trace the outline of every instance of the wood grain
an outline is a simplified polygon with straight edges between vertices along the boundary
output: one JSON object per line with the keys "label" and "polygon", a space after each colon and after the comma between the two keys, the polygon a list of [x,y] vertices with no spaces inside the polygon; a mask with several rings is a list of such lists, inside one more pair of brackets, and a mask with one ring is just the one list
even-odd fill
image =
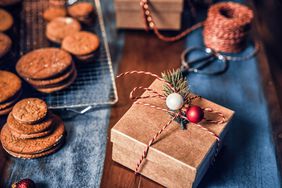
{"label": "wood grain", "polygon": [[[255,32],[257,37],[262,40],[263,47],[258,57],[259,69],[261,76],[264,92],[267,99],[270,119],[271,123],[272,137],[275,144],[277,162],[281,171],[282,167],[282,120],[281,115],[282,95],[282,70],[281,39],[282,24],[278,24],[281,17],[282,12],[280,11],[282,7],[282,3],[277,0],[273,0],[267,1],[259,0],[257,1],[252,1],[255,12],[256,25]],[[180,64],[178,62],[179,55],[184,44],[180,42],[173,44],[165,44],[155,38],[151,35],[149,36],[143,33],[131,32],[127,32],[124,51],[119,73],[129,70],[135,69],[152,71],[157,73],[165,69],[176,67]],[[105,188],[112,187],[161,187],[161,186],[143,177],[140,184],[140,176],[135,177],[133,172],[126,168],[118,164],[114,163],[111,159],[111,154],[112,144],[108,141],[104,172],[101,187]],[[110,123],[111,128],[127,110],[132,103],[128,104],[128,93],[134,85],[141,85],[148,86],[152,80],[142,77],[142,79],[126,80],[120,80],[117,82],[120,96],[120,102],[117,106],[113,108]],[[172,49],[165,52],[166,51],[160,49],[169,47]],[[166,63],[155,63],[155,61],[161,61],[165,59]],[[159,50],[155,50],[158,45]]]}
{"label": "wood grain", "polygon": [[[259,65],[262,76],[262,81],[269,106],[272,127],[273,139],[276,145],[277,159],[281,170],[282,152],[282,120],[281,116],[282,94],[282,56],[281,49],[282,37],[281,33],[282,29],[281,21],[282,11],[281,12],[282,4],[279,0],[270,0],[268,1],[260,0],[252,1],[256,9],[257,33],[262,40],[265,47],[259,57]],[[129,70],[137,69],[138,70],[145,70],[159,73],[164,70],[179,67],[179,57],[184,45],[182,41],[171,44],[164,43],[155,38],[152,34],[148,34],[144,32],[126,32],[125,46],[119,69],[119,73]],[[153,187],[161,187],[161,186],[143,177],[140,183],[140,176],[135,176],[133,172],[122,166],[113,162],[111,158],[112,146],[108,137],[107,150],[104,171],[101,186],[106,188],[113,187],[144,187],[148,188]],[[153,79],[139,76],[129,79],[117,80],[120,101],[112,110],[109,130],[129,108],[132,104],[128,99],[129,91],[136,85],[149,86]],[[8,167],[8,158],[0,150],[0,171]]]}
{"label": "wood grain", "polygon": [[[154,35],[143,32],[126,31],[125,45],[118,73],[120,73],[131,70],[141,70],[150,71],[159,74],[165,70],[173,68],[178,68],[180,64],[179,58],[182,51],[184,43],[182,41],[170,44],[158,40]],[[140,187],[144,187],[148,188],[153,187],[161,187],[161,186],[146,178],[142,177],[140,181],[140,176],[135,176],[133,171],[131,171],[124,167],[112,161],[111,157],[112,153],[112,144],[108,138],[105,164],[101,187],[105,188],[114,187],[138,187],[138,183]],[[131,90],[136,86],[149,86],[153,80],[151,77],[137,76],[132,76],[128,78],[117,80],[117,88],[119,92],[119,102],[112,110],[111,114],[109,131],[128,109],[132,103],[128,97]]]}
{"label": "wood grain", "polygon": [[262,47],[258,57],[259,67],[262,79],[263,86],[265,95],[267,100],[269,113],[271,124],[272,138],[275,145],[276,157],[280,172],[280,176],[281,178],[282,162],[282,112],[281,108],[282,102],[282,61],[281,46],[282,38],[281,33],[282,29],[282,25],[278,24],[280,19],[282,15],[281,9],[282,5],[281,1],[277,0],[272,0],[266,1],[260,0],[256,1],[252,0],[251,2],[254,10],[256,14],[255,21],[255,25],[256,37],[262,41]]}

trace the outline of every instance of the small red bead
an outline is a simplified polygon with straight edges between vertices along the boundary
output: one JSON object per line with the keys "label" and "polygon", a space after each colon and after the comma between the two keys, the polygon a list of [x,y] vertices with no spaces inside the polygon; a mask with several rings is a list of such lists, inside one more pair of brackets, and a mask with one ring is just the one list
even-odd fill
{"label": "small red bead", "polygon": [[186,112],[187,119],[191,122],[194,123],[199,123],[204,117],[204,113],[202,109],[198,106],[192,106],[188,108]]}

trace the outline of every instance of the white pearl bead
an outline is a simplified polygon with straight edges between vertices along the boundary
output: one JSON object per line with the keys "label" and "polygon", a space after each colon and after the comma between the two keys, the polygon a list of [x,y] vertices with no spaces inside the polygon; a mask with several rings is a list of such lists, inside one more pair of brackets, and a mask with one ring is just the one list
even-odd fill
{"label": "white pearl bead", "polygon": [[166,103],[167,107],[171,110],[177,110],[181,109],[184,103],[183,97],[179,94],[177,93],[173,93],[169,95],[168,95],[166,99]]}

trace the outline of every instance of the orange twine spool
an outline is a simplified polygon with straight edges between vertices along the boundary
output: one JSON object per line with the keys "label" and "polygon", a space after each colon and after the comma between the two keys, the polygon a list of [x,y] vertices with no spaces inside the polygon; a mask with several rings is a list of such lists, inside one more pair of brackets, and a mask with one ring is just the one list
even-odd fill
{"label": "orange twine spool", "polygon": [[239,52],[245,49],[249,32],[253,18],[253,11],[247,7],[241,4],[230,2],[226,2],[224,3],[219,3],[214,5],[210,7],[207,18],[204,24],[203,34],[204,42],[207,47],[211,48],[216,51],[221,52],[234,53]]}
{"label": "orange twine spool", "polygon": [[239,52],[245,49],[249,32],[253,18],[253,11],[246,6],[238,3],[230,2],[224,2],[215,4],[210,7],[208,11],[207,19],[204,21],[196,24],[177,35],[172,37],[167,37],[160,33],[149,9],[149,0],[141,0],[140,4],[143,11],[145,21],[146,25],[146,29],[152,29],[158,38],[164,41],[169,42],[173,42],[179,40],[193,31],[203,26],[203,36],[205,45],[215,51],[219,52],[234,53]]}

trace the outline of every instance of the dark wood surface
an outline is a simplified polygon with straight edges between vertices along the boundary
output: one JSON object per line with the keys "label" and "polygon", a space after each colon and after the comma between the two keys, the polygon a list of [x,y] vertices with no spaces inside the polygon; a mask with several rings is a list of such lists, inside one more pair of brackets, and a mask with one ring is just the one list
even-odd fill
{"label": "dark wood surface", "polygon": [[264,89],[265,95],[267,99],[270,119],[272,127],[271,125],[272,136],[275,146],[277,162],[279,167],[281,178],[282,162],[282,113],[281,109],[282,103],[282,55],[281,51],[282,37],[281,33],[282,31],[282,26],[281,22],[282,14],[282,2],[278,0],[271,0],[267,1],[261,0],[254,0],[250,2],[256,13],[255,26],[255,31],[257,36],[261,41],[263,45],[263,48],[259,54],[259,64],[260,72],[262,76],[262,82]]}
{"label": "dark wood surface", "polygon": [[[282,55],[281,51],[282,37],[281,33],[282,29],[281,19],[282,13],[282,4],[280,0],[253,0],[253,4],[256,14],[256,27],[255,32],[262,42],[264,47],[258,56],[260,72],[262,76],[262,82],[267,99],[271,119],[273,138],[276,148],[277,160],[281,170],[282,152],[282,115],[281,111],[282,99]],[[160,42],[154,35],[143,32],[126,31],[125,44],[120,62],[118,73],[134,69],[150,71],[158,74],[164,70],[179,67],[179,56],[182,51],[184,46],[184,42],[180,41],[172,44]],[[111,157],[112,145],[108,138],[103,178],[102,177],[101,188],[120,187],[161,187],[160,185],[144,177],[134,175],[134,172],[112,161]],[[110,123],[108,132],[129,108],[132,103],[128,101],[128,96],[133,87],[137,85],[148,86],[154,79],[146,77],[131,77],[127,79],[122,79],[117,81],[117,88],[119,92],[119,103],[112,108]],[[5,157],[1,156],[0,166],[0,170],[5,168],[9,161]]]}
{"label": "dark wood surface", "polygon": [[[268,102],[268,106],[271,120],[273,140],[275,144],[278,165],[281,170],[282,152],[282,120],[281,116],[282,92],[282,54],[280,51],[282,25],[280,23],[282,3],[277,0],[266,1],[260,0],[250,2],[255,10],[256,16],[256,20],[254,32],[257,38],[262,41],[263,47],[258,56],[259,69],[261,74],[262,82],[266,97]],[[164,70],[179,67],[179,56],[184,46],[183,42],[179,42],[171,44],[160,42],[153,35],[149,35],[143,32],[126,32],[125,46],[118,73],[134,69],[143,70],[159,73]],[[144,177],[135,176],[133,172],[122,166],[113,162],[111,158],[112,144],[109,138],[107,148],[104,171],[102,180],[101,187],[105,188],[114,187],[162,187]],[[137,85],[147,86],[151,83],[152,79],[145,78],[139,79],[135,79],[131,77],[130,79],[123,79],[117,81],[120,102],[112,109],[109,131],[110,136],[110,129],[118,121],[131,105],[128,101],[128,95],[131,89]]]}
{"label": "dark wood surface", "polygon": [[[120,73],[135,69],[149,71],[159,74],[165,70],[179,67],[179,57],[183,49],[184,42],[180,41],[172,44],[161,42],[152,34],[149,35],[144,32],[126,32],[125,44],[123,54],[118,72]],[[138,187],[138,183],[142,187],[162,187],[157,184],[143,177],[142,177],[140,182],[140,176],[135,176],[133,172],[122,166],[112,161],[111,157],[112,149],[112,144],[108,138],[104,171],[101,186],[106,188],[113,187]],[[117,80],[117,88],[119,92],[119,102],[112,110],[110,119],[109,134],[110,136],[110,128],[114,126],[115,124],[129,108],[132,104],[128,99],[130,91],[136,86],[149,86],[153,80],[151,77],[141,77],[143,78],[138,77],[133,77]]]}

